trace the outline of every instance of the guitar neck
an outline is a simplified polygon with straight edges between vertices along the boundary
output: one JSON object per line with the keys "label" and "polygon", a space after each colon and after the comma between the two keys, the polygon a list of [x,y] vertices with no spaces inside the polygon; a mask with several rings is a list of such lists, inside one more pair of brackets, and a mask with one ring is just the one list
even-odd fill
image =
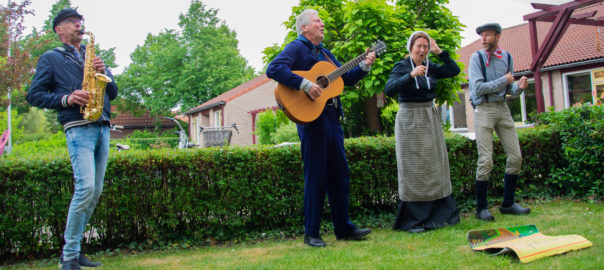
{"label": "guitar neck", "polygon": [[365,52],[335,70],[329,74],[327,76],[330,82],[335,80],[353,68],[357,66],[360,62],[364,60],[368,52]]}

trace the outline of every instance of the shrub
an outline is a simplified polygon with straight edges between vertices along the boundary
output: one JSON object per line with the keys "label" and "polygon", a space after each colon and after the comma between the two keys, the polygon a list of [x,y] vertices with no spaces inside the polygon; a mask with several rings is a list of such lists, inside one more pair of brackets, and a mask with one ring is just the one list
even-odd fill
{"label": "shrub", "polygon": [[587,195],[596,195],[604,193],[604,180],[602,177],[604,174],[604,105],[598,105],[594,106],[587,104],[556,112],[549,112],[537,115],[537,122],[543,124],[547,124],[556,132],[560,133],[561,149],[563,153],[564,162],[563,166],[556,168],[549,179],[549,184],[556,186],[560,189],[569,189],[572,195],[576,197]]}
{"label": "shrub", "polygon": [[[11,130],[12,142],[14,143],[22,139],[25,135],[24,128],[20,125],[23,117],[19,115],[16,109],[11,109]],[[6,130],[8,129],[8,114],[6,110],[0,110],[0,136]]]}
{"label": "shrub", "polygon": [[273,136],[274,145],[275,144],[279,144],[285,142],[299,142],[300,140],[298,135],[297,128],[296,124],[292,122],[288,122],[288,123],[282,125],[277,128]]}
{"label": "shrub", "polygon": [[397,101],[393,99],[390,98],[390,103],[381,110],[380,118],[381,120],[383,129],[386,134],[391,135],[394,133],[394,129],[395,125],[396,115],[399,109],[399,105]]}
{"label": "shrub", "polygon": [[166,148],[174,148],[178,146],[179,138],[173,130],[166,130],[162,133],[150,131],[146,129],[144,130],[136,130],[128,135],[123,139],[117,139],[111,140],[111,149],[115,148],[115,144],[124,144],[129,146],[133,150],[144,150]]}
{"label": "shrub", "polygon": [[67,155],[68,152],[65,135],[62,131],[52,134],[47,134],[42,133],[34,134],[29,134],[22,140],[14,144],[12,153],[10,155],[14,157],[33,158],[37,157],[41,155],[44,156],[51,155],[60,156]]}
{"label": "shrub", "polygon": [[178,148],[179,137],[151,137],[149,138],[135,138],[115,139],[110,141],[110,149],[115,149],[116,144],[128,145],[131,150],[145,150],[167,148]]}
{"label": "shrub", "polygon": [[256,130],[256,135],[258,135],[260,144],[275,144],[274,138],[273,136],[279,127],[290,122],[287,118],[285,114],[280,110],[274,111],[268,108],[267,110],[257,115]]}
{"label": "shrub", "polygon": [[19,126],[24,128],[24,132],[26,135],[26,137],[30,135],[47,134],[49,130],[49,123],[44,110],[40,109],[36,107],[29,107],[29,111],[23,115],[22,121],[20,122]]}

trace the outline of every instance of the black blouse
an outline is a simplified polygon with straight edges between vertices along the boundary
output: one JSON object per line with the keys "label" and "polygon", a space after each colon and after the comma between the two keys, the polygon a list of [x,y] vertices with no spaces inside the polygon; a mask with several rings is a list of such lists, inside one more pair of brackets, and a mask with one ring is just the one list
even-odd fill
{"label": "black blouse", "polygon": [[[437,56],[443,61],[444,65],[429,62],[428,71],[427,76],[417,76],[415,79],[410,76],[412,69],[409,57],[403,59],[396,63],[385,86],[384,93],[389,96],[393,97],[397,94],[399,94],[398,102],[427,102],[433,100],[436,95],[435,91],[438,78],[439,79],[453,77],[460,73],[460,69],[455,61],[451,60],[448,52],[444,51]],[[430,80],[429,87],[427,82],[428,78]]]}

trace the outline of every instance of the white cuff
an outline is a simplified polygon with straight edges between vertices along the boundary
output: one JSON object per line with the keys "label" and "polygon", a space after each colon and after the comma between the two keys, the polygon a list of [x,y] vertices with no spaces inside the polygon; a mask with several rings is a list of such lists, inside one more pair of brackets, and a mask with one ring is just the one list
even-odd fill
{"label": "white cuff", "polygon": [[300,90],[303,90],[306,94],[310,90],[313,84],[312,82],[307,79],[304,78],[300,86]]}
{"label": "white cuff", "polygon": [[359,67],[365,72],[369,72],[371,69],[371,65],[367,66],[365,63],[365,61],[361,61],[359,64]]}
{"label": "white cuff", "polygon": [[64,108],[68,107],[69,105],[67,104],[67,100],[69,95],[64,95],[61,100],[61,103]]}

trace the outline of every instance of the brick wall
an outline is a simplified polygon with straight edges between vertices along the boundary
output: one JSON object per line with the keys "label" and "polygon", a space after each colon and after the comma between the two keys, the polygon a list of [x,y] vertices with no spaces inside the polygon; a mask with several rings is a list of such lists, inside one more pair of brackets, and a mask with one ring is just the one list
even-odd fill
{"label": "brick wall", "polygon": [[239,134],[234,131],[231,143],[233,145],[249,145],[253,144],[253,123],[252,114],[248,113],[250,111],[277,106],[274,96],[274,90],[277,85],[276,81],[270,81],[243,95],[229,102],[225,106],[225,125],[229,126],[235,122],[239,130]]}
{"label": "brick wall", "polygon": [[241,95],[227,102],[223,105],[214,107],[205,111],[196,113],[191,115],[190,133],[191,141],[201,146],[205,145],[202,134],[199,134],[199,127],[212,127],[216,126],[215,119],[215,112],[219,110],[222,115],[222,122],[217,125],[228,127],[235,123],[239,132],[238,134],[234,129],[231,139],[231,145],[252,145],[254,140],[253,129],[253,122],[251,111],[277,106],[274,96],[274,90],[277,84],[275,81],[270,80],[248,92]]}

